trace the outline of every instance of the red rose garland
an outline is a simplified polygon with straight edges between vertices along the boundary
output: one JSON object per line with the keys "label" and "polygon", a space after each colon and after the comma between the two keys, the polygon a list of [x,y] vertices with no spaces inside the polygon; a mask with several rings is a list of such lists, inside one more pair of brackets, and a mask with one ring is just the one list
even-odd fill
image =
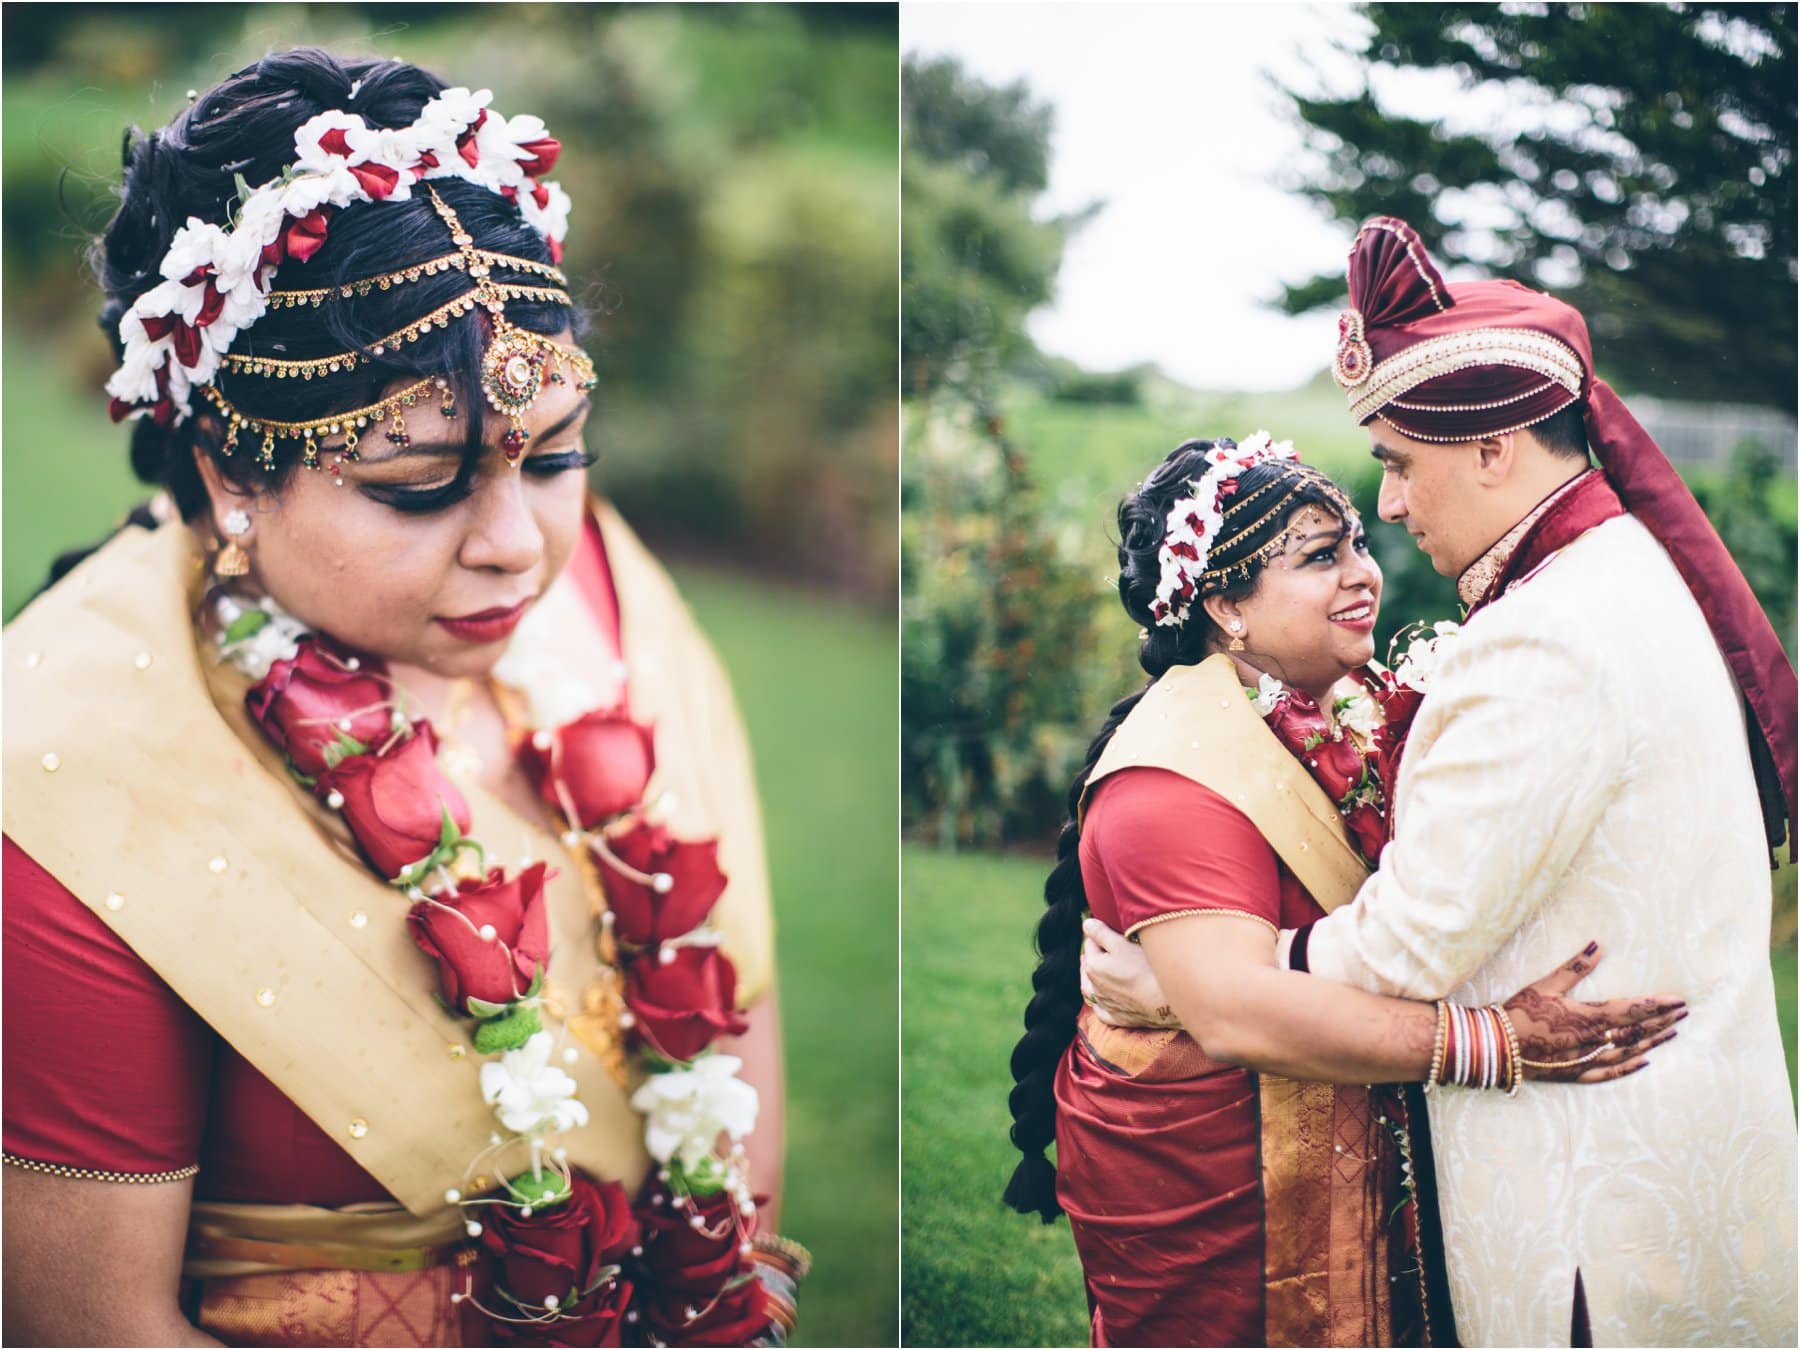
{"label": "red rose garland", "polygon": [[566,1165],[562,1148],[544,1149],[545,1136],[587,1121],[572,1080],[548,1064],[550,1042],[536,1004],[549,952],[543,862],[510,876],[486,863],[464,800],[437,765],[437,739],[428,721],[408,719],[383,665],[298,628],[270,607],[248,611],[225,599],[220,649],[253,672],[268,667],[246,696],[247,709],[302,783],[343,819],[374,871],[414,900],[405,918],[417,947],[436,962],[439,991],[453,1015],[473,1018],[476,1050],[501,1057],[482,1065],[482,1088],[514,1139],[531,1145],[532,1169],[508,1180],[500,1197],[467,1200],[451,1188],[446,1200],[481,1207],[467,1226],[486,1254],[484,1289],[463,1291],[493,1340],[507,1345],[616,1345],[645,1331],[664,1344],[746,1344],[791,1318],[791,1306],[766,1291],[751,1253],[756,1204],[741,1176],[741,1144],[723,1161],[713,1153],[719,1132],[739,1140],[754,1120],[755,1092],[733,1078],[739,1061],[707,1053],[715,1041],[749,1026],[735,1008],[736,976],[730,960],[700,928],[725,888],[714,840],[682,841],[647,817],[643,798],[655,764],[653,733],[616,707],[519,738],[519,763],[567,826],[564,842],[587,849],[612,906],[603,915],[603,949],[616,948],[627,1010],[618,1017],[651,1074],[631,1101],[647,1114],[647,1145],[661,1164],[634,1207],[618,1182],[599,1182]]}
{"label": "red rose garland", "polygon": [[718,867],[715,841],[684,842],[674,839],[663,826],[641,821],[626,831],[609,839],[609,854],[595,856],[610,906],[616,940],[631,947],[652,947],[690,933],[706,916],[723,891],[726,879]]}
{"label": "red rose garland", "polygon": [[[1359,680],[1357,694],[1337,697],[1334,715],[1329,715],[1307,693],[1284,686],[1265,674],[1260,691],[1246,691],[1279,741],[1303,763],[1337,808],[1353,846],[1371,868],[1376,867],[1389,836],[1385,769],[1380,749],[1383,703]],[[1347,728],[1343,718],[1355,713],[1361,729]],[[1367,748],[1357,742],[1359,734],[1369,741]]]}

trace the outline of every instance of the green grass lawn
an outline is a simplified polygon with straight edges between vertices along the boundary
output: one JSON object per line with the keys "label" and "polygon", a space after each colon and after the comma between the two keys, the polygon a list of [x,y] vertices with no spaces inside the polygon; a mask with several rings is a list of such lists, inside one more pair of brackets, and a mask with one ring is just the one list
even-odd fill
{"label": "green grass lawn", "polygon": [[1006,433],[1025,453],[1033,479],[1071,520],[1109,522],[1119,499],[1183,439],[1228,436],[1239,441],[1261,428],[1279,440],[1292,440],[1307,461],[1336,476],[1368,459],[1367,435],[1344,415],[1343,396],[1327,376],[1294,391],[1258,394],[1153,392],[1142,406],[1089,404],[1053,401],[1017,387],[1003,403]]}
{"label": "green grass lawn", "polygon": [[1081,1275],[1066,1221],[1049,1226],[1005,1208],[999,1199],[1019,1154],[1008,1140],[1009,1055],[1019,1035],[1032,962],[1030,937],[1042,907],[1041,887],[1046,868],[1036,861],[908,847],[903,854],[904,904],[902,1172],[904,1291],[901,1341],[909,1345],[1064,1346],[1088,1343]]}
{"label": "green grass lawn", "polygon": [[[1041,910],[1045,860],[909,848],[904,851],[903,1073],[906,1084],[902,1116],[905,1291],[902,1340],[909,1345],[1053,1346],[1086,1344],[1086,1313],[1079,1267],[1065,1220],[1049,1227],[1002,1207],[999,1197],[1018,1155],[1008,1140],[1009,1054],[1019,1034],[1032,964],[1032,933]],[[1790,943],[1771,955],[1792,1086],[1795,1060],[1795,950]]]}

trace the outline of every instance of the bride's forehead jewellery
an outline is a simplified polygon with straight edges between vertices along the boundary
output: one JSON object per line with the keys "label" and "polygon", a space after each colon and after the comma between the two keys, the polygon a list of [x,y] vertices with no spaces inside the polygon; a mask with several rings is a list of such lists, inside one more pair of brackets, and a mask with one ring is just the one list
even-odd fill
{"label": "bride's forehead jewellery", "polygon": [[[563,383],[566,368],[584,391],[597,381],[587,354],[514,324],[504,314],[509,299],[572,306],[565,276],[555,265],[481,249],[428,181],[449,176],[476,183],[513,201],[559,261],[570,201],[557,184],[543,180],[561,149],[536,117],[503,118],[488,109],[489,92],[452,88],[428,103],[407,129],[375,129],[345,111],[323,112],[298,128],[294,163],[260,188],[242,187],[229,229],[192,218],[176,233],[159,270],[166,280],[140,297],[120,323],[125,359],[107,384],[115,420],[146,415],[171,426],[189,417],[195,390],[225,419],[224,454],[234,453],[244,432],[259,438],[258,462],[270,472],[282,438],[302,442],[302,466],[318,470],[324,441],[341,436],[330,471],[339,486],[342,460],[358,458],[358,442],[372,423],[385,426],[389,441],[408,445],[405,411],[436,395],[442,417],[457,416],[453,393],[444,377],[424,377],[368,405],[294,422],[261,417],[236,407],[214,383],[219,369],[261,378],[310,380],[354,369],[480,309],[492,330],[481,367],[481,386],[487,402],[510,422],[500,444],[508,464],[519,465],[528,436],[522,420],[547,383]],[[356,201],[406,201],[421,189],[449,231],[453,252],[391,272],[314,289],[270,290],[276,269],[287,259],[303,263],[322,247],[332,211]],[[471,289],[361,348],[304,361],[230,351],[233,341],[268,310],[321,305],[453,272],[464,273]],[[530,283],[497,282],[496,269],[530,277]]]}
{"label": "bride's forehead jewellery", "polygon": [[[1353,509],[1341,490],[1317,469],[1301,463],[1291,441],[1273,442],[1267,431],[1258,431],[1237,446],[1223,441],[1205,453],[1207,467],[1201,478],[1192,483],[1193,495],[1176,500],[1166,517],[1163,542],[1159,548],[1159,586],[1150,610],[1158,626],[1182,626],[1198,596],[1226,584],[1232,574],[1247,581],[1251,568],[1281,550],[1288,538],[1281,532],[1243,557],[1221,566],[1209,567],[1209,562],[1251,536],[1283,510],[1294,493],[1307,483],[1319,486],[1347,521]],[[1236,482],[1247,470],[1264,463],[1287,464],[1288,473],[1240,496]]]}

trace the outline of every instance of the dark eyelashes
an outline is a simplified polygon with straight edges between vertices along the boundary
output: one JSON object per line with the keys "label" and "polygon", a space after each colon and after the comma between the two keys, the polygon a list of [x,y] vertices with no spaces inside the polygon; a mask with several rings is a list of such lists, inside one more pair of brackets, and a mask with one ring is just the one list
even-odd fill
{"label": "dark eyelashes", "polygon": [[459,473],[457,478],[441,487],[428,489],[411,489],[365,486],[362,490],[370,499],[406,514],[425,514],[444,509],[467,497],[473,489],[466,476]]}
{"label": "dark eyelashes", "polygon": [[[1341,545],[1341,543],[1324,549],[1318,550],[1307,558],[1308,563],[1317,562],[1335,561],[1338,549]],[[1368,552],[1368,537],[1366,533],[1359,533],[1351,541],[1353,549],[1358,552]]]}
{"label": "dark eyelashes", "polygon": [[[361,490],[372,499],[404,514],[427,514],[446,509],[467,497],[472,490],[470,475],[464,472],[442,487],[424,489],[366,486]],[[534,456],[523,461],[521,470],[535,477],[550,477],[576,469],[584,470],[597,462],[597,454],[584,450],[572,450],[558,454]]]}
{"label": "dark eyelashes", "polygon": [[543,455],[525,459],[521,466],[523,470],[536,476],[551,476],[575,469],[587,469],[597,463],[598,455],[592,451],[582,450],[572,450],[553,455]]}

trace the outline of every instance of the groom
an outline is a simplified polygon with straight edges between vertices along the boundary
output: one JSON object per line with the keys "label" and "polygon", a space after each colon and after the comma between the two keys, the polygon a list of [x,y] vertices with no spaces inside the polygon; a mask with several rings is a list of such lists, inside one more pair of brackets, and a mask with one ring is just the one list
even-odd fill
{"label": "groom", "polygon": [[[1364,226],[1353,247],[1334,373],[1383,468],[1380,516],[1404,525],[1441,574],[1456,576],[1469,621],[1438,645],[1427,695],[1409,730],[1393,790],[1393,840],[1354,902],[1282,940],[1291,967],[1388,995],[1476,1003],[1497,1001],[1597,933],[1611,954],[1590,982],[1596,999],[1650,988],[1682,993],[1693,1012],[1680,1037],[1643,1073],[1579,1091],[1528,1082],[1518,1097],[1441,1087],[1429,1097],[1441,1216],[1457,1329],[1467,1345],[1795,1344],[1795,1131],[1768,961],[1770,848],[1790,829],[1795,807],[1795,675],[1745,581],[1667,460],[1593,369],[1587,325],[1573,308],[1511,282],[1445,283],[1406,224],[1378,217]],[[1160,1003],[1142,959],[1102,930],[1092,975],[1102,1002]]]}

